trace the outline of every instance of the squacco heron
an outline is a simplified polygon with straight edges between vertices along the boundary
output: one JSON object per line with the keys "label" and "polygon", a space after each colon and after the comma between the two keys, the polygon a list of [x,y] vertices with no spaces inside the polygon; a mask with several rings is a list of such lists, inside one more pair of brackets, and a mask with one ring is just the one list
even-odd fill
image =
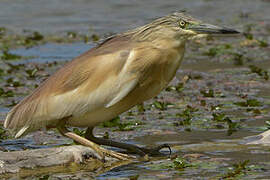
{"label": "squacco heron", "polygon": [[[188,39],[201,34],[233,34],[238,33],[237,31],[204,23],[201,21],[179,12],[157,19],[150,23],[136,29],[121,33],[109,38],[94,48],[81,55],[65,65],[45,81],[31,94],[25,98],[8,112],[4,125],[5,128],[9,128],[15,135],[16,139],[30,132],[43,128],[57,128],[61,134],[74,140],[83,145],[91,147],[97,152],[97,157],[103,159],[107,155],[120,159],[126,159],[131,156],[106,149],[98,145],[107,145],[125,149],[137,153],[141,155],[154,153],[162,148],[148,149],[109,140],[98,138],[93,135],[93,128],[100,123],[107,121],[126,111],[136,105],[154,97],[165,88],[175,75],[180,65],[184,55],[185,49],[185,44]],[[74,127],[88,127],[84,138],[66,129],[71,126]]]}

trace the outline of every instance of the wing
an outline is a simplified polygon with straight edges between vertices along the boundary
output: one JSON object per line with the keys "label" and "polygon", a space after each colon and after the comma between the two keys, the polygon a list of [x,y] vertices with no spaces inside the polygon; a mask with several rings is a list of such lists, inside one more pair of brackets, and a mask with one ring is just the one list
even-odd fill
{"label": "wing", "polygon": [[121,86],[120,90],[110,102],[105,105],[106,108],[108,108],[114,105],[120,101],[130,93],[138,84],[138,79],[134,79],[122,85]]}
{"label": "wing", "polygon": [[100,49],[96,54],[90,51],[84,55],[72,61],[62,68],[49,78],[37,89],[12,109],[8,114],[4,123],[4,127],[11,129],[16,133],[16,138],[42,127],[50,126],[54,126],[63,118],[71,116],[79,116],[84,113],[93,111],[101,107],[110,107],[114,105],[125,97],[135,88],[140,84],[144,76],[145,70],[151,64],[149,59],[156,59],[151,56],[147,56],[144,51],[145,47],[140,50],[132,48],[131,43],[125,45],[122,41],[122,45],[115,49],[111,49],[110,53],[106,48],[106,53],[102,54]]}
{"label": "wing", "polygon": [[26,134],[31,131],[57,123],[61,119],[70,116],[75,116],[102,107],[109,107],[116,103],[126,96],[136,85],[138,81],[134,77],[132,74],[127,74],[122,76],[124,68],[130,53],[130,50],[121,50],[115,53],[106,54],[101,56],[87,57],[81,57],[74,62],[74,61],[65,66],[48,79],[37,89],[29,96],[24,99],[9,112],[3,126],[10,129],[16,133],[16,138]]}

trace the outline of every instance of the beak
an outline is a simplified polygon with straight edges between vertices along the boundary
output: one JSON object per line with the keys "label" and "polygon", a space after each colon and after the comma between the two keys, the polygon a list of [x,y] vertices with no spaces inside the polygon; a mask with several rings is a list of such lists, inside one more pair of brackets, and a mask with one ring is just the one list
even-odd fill
{"label": "beak", "polygon": [[236,34],[241,33],[235,30],[223,27],[219,27],[214,25],[208,24],[194,24],[190,26],[186,29],[191,30],[199,34]]}

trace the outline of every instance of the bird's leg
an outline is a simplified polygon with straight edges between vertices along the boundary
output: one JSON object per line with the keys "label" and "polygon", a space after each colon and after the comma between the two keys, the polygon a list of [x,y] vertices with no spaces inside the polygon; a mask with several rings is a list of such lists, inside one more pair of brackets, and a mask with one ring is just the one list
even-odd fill
{"label": "bird's leg", "polygon": [[142,156],[146,155],[146,154],[155,156],[156,155],[164,155],[158,151],[164,148],[168,148],[170,150],[170,154],[171,154],[171,150],[169,145],[167,144],[163,144],[157,147],[150,149],[152,148],[145,148],[139,147],[135,145],[118,142],[107,139],[102,138],[98,138],[93,135],[93,127],[89,127],[86,132],[85,134],[85,138],[94,142],[100,145],[103,145],[115,147],[119,148],[124,149],[131,153],[135,153],[140,155]]}
{"label": "bird's leg", "polygon": [[93,149],[100,157],[97,157],[103,161],[105,160],[105,155],[107,155],[116,158],[120,160],[126,160],[131,159],[131,157],[125,154],[120,153],[105,149],[93,142],[72,132],[68,131],[68,129],[63,125],[59,125],[57,128],[61,134],[72,139],[77,142],[85,146],[87,146]]}

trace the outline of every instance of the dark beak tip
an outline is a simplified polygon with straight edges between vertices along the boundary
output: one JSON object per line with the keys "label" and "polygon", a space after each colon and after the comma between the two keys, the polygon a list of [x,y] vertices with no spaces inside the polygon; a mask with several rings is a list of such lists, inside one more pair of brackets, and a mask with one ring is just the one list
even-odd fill
{"label": "dark beak tip", "polygon": [[221,30],[221,33],[224,34],[240,34],[240,32],[233,29],[225,28]]}

